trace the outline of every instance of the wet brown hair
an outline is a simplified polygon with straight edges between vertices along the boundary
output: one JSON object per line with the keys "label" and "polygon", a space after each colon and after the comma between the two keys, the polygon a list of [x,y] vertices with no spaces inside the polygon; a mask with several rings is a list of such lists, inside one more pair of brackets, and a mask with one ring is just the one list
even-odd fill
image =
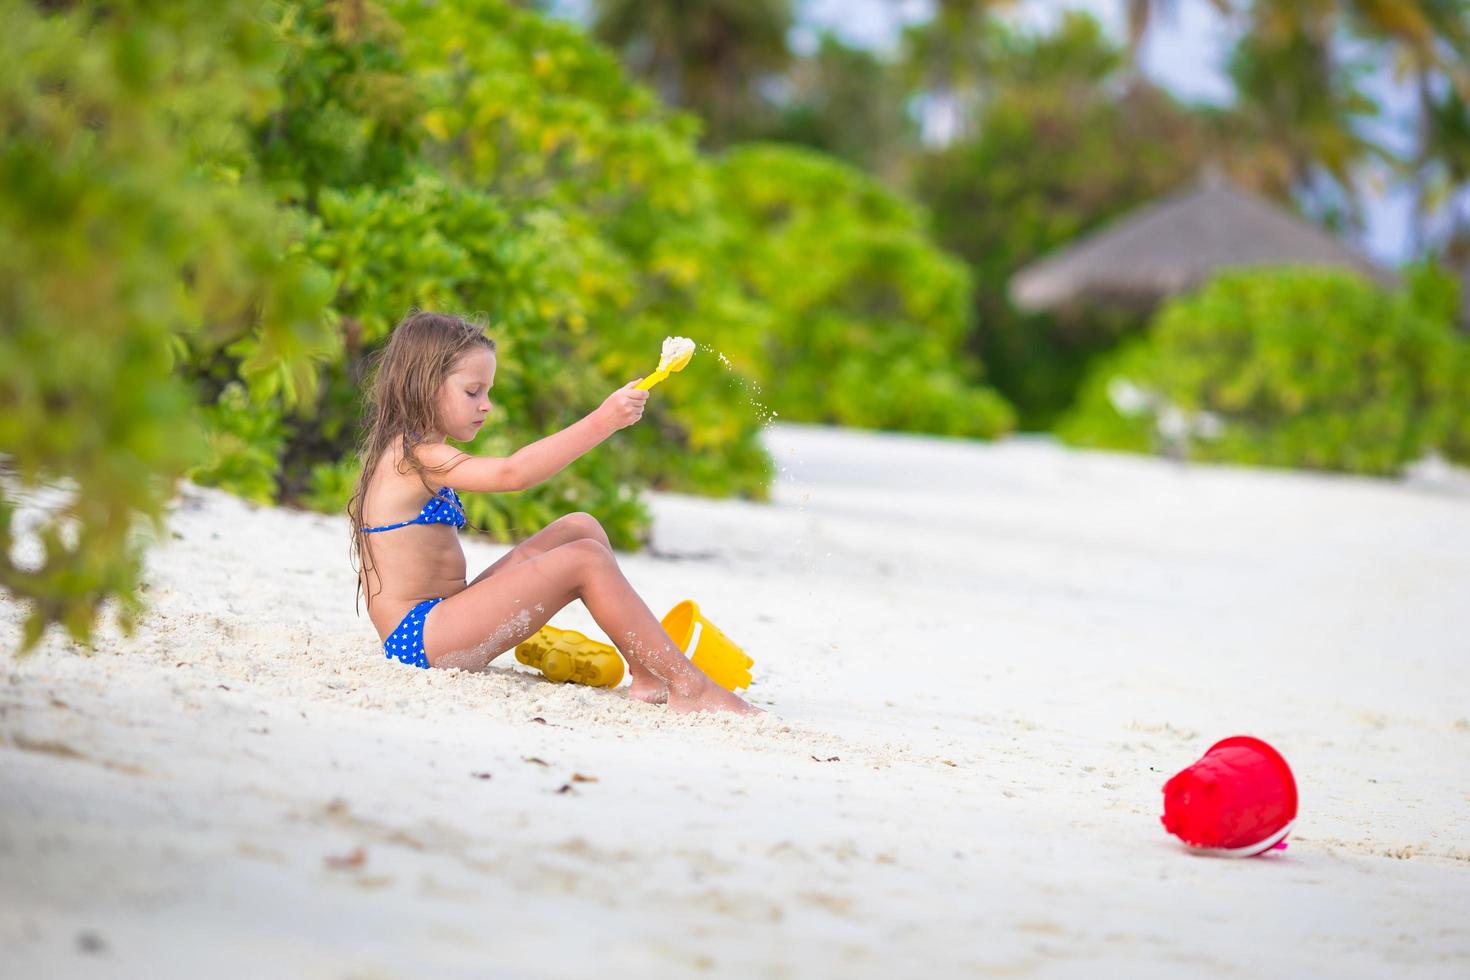
{"label": "wet brown hair", "polygon": [[358,574],[357,600],[366,599],[370,609],[372,595],[367,586],[368,571],[374,570],[370,543],[362,531],[365,494],[376,467],[395,439],[401,442],[400,474],[414,469],[431,497],[435,490],[429,486],[429,472],[413,452],[428,433],[441,430],[435,409],[441,387],[461,357],[481,346],[494,353],[497,347],[480,326],[458,316],[429,312],[412,312],[395,327],[386,346],[374,356],[364,401],[362,434],[357,453],[363,467],[347,509],[352,529],[352,560]]}

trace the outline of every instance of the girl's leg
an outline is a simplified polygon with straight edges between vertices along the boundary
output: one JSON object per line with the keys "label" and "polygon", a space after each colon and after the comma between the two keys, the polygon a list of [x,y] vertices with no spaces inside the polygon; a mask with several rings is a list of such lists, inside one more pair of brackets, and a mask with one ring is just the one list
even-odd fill
{"label": "girl's leg", "polygon": [[[586,513],[578,512],[563,516],[516,546],[487,568],[469,584],[473,586],[486,579],[565,544],[584,539],[596,542],[611,552],[611,546],[605,531],[595,517]],[[629,660],[628,664],[631,683],[630,696],[651,703],[663,703],[667,698],[667,691],[663,682],[638,662]]]}
{"label": "girl's leg", "polygon": [[424,633],[427,656],[433,666],[478,669],[543,626],[555,612],[578,597],[631,664],[635,662],[668,685],[669,705],[677,711],[728,710],[752,713],[758,710],[719,686],[695,667],[672,641],[618,567],[610,551],[594,541],[581,538],[501,570],[437,604],[427,618]]}
{"label": "girl's leg", "polygon": [[543,529],[520,543],[487,568],[468,584],[473,585],[505,569],[542,554],[566,543],[583,538],[595,541],[611,551],[609,540],[602,526],[592,515],[579,512],[566,515],[550,523]]}

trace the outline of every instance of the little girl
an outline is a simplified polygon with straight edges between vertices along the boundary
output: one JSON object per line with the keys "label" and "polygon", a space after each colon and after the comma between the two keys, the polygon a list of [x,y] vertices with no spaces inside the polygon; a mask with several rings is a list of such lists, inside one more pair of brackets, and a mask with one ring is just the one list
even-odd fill
{"label": "little girl", "polygon": [[471,441],[487,417],[496,368],[495,344],[477,327],[455,316],[420,311],[397,325],[383,354],[367,395],[362,474],[347,510],[353,522],[353,551],[360,568],[358,588],[389,657],[414,666],[478,670],[540,629],[559,609],[579,598],[629,663],[634,699],[667,704],[676,711],[720,710],[756,714],[756,709],[709,679],[684,656],[621,572],[601,525],[587,513],[574,513],[558,519],[517,546],[470,581],[456,531],[466,523],[458,492],[520,492],[545,481],[616,432],[640,420],[649,393],[635,389],[638,379],[610,394],[599,408],[568,427],[502,458],[470,455],[446,443]]}

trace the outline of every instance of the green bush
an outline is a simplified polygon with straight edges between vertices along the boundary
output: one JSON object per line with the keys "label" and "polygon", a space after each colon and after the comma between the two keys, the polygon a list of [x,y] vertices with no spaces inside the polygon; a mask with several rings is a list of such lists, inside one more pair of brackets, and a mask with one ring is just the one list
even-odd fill
{"label": "green bush", "polygon": [[274,503],[277,481],[286,435],[279,406],[273,403],[252,403],[241,384],[232,381],[224,389],[215,404],[202,409],[202,421],[209,443],[208,459],[188,472],[189,478],[198,484],[224,487],[241,496],[260,503]]}
{"label": "green bush", "polygon": [[1061,426],[1061,434],[1072,444],[1132,450],[1167,446],[1191,459],[1388,475],[1435,449],[1464,460],[1470,399],[1470,346],[1442,317],[1445,302],[1424,303],[1425,289],[1389,293],[1348,272],[1304,268],[1233,272],[1219,276],[1197,294],[1176,299],[1161,310],[1143,338],[1104,362],[1090,377],[1078,405]]}

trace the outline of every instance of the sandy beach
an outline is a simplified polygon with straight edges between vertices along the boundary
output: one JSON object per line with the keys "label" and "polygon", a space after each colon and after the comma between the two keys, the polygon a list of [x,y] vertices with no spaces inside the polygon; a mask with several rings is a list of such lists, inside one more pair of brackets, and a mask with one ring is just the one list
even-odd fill
{"label": "sandy beach", "polygon": [[[221,492],[186,486],[148,568],[148,612],[130,639],[107,628],[89,657],[54,635],[30,658],[15,660],[22,610],[0,597],[0,976],[10,977],[823,976],[1470,976],[1470,493],[1461,477],[1391,481],[1216,467],[1076,451],[1022,438],[992,445],[779,425],[767,435],[781,472],[771,505],[654,495],[654,547],[619,559],[657,614],[688,597],[754,657],[757,719],[678,715],[610,691],[550,684],[505,656],[485,672],[419,671],[385,660],[368,620],[355,614],[345,518],[258,507]],[[1301,793],[1301,817],[1286,851],[1242,862],[1192,856],[1159,825],[1163,780],[1233,733],[1265,737],[1292,763]],[[472,576],[506,549],[465,538]],[[552,622],[596,633],[579,605]]]}

